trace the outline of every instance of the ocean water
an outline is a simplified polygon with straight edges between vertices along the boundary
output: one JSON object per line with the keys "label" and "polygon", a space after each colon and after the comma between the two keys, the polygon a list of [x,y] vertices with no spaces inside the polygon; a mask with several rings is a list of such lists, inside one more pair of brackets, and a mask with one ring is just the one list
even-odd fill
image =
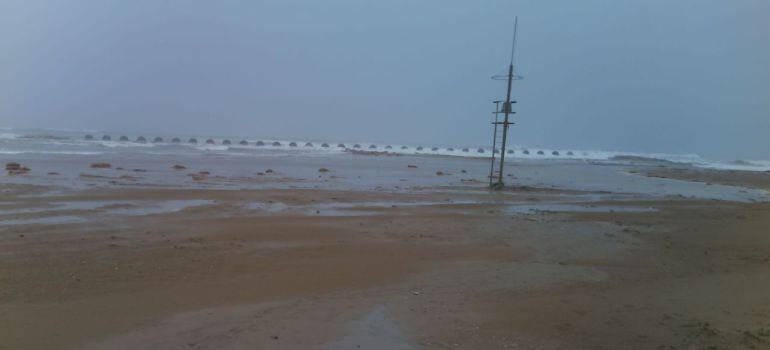
{"label": "ocean water", "polygon": [[[389,144],[338,140],[322,141],[230,138],[201,135],[142,135],[127,133],[108,133],[95,131],[15,129],[0,129],[0,155],[13,156],[47,155],[98,156],[105,158],[139,155],[176,156],[184,157],[197,155],[259,158],[300,156],[307,157],[325,157],[336,154],[379,152],[401,155],[434,156],[487,159],[493,156],[493,150],[489,147],[473,145],[438,146],[429,144],[419,145]],[[668,154],[613,151],[540,148],[513,145],[506,153],[506,158],[514,161],[539,160],[585,161],[615,164],[626,164],[642,162],[668,162],[686,164],[704,168],[752,171],[770,171],[770,160],[738,160],[730,162],[708,160],[694,154]],[[180,142],[173,142],[175,137]],[[192,138],[198,142],[191,143]]]}
{"label": "ocean water", "polygon": [[[192,136],[179,137],[180,143],[171,142],[174,136],[161,135],[162,140],[152,141],[158,136],[136,135],[125,135],[129,141],[120,141],[120,133],[109,133],[111,140],[102,140],[104,133],[90,133],[95,140],[85,140],[87,133],[77,131],[3,130],[0,136],[0,163],[17,162],[32,169],[25,175],[0,175],[0,183],[43,186],[46,192],[37,195],[45,197],[92,189],[147,188],[177,188],[238,190],[259,189],[302,189],[398,192],[409,193],[452,191],[488,192],[490,148],[464,146],[450,147],[434,147],[346,142],[322,142],[298,140],[248,140],[218,138],[193,135],[198,141],[195,145],[187,142]],[[770,193],[758,189],[649,177],[631,173],[634,169],[645,168],[695,166],[721,168],[722,164],[690,155],[639,154],[615,152],[514,148],[504,173],[505,182],[512,185],[626,195],[636,198],[693,198],[747,202],[770,201]],[[740,162],[733,167],[762,171],[769,164]],[[92,163],[110,162],[112,168],[91,168]],[[175,164],[184,165],[184,170],[173,169]],[[144,136],[146,142],[135,142],[140,136]]]}

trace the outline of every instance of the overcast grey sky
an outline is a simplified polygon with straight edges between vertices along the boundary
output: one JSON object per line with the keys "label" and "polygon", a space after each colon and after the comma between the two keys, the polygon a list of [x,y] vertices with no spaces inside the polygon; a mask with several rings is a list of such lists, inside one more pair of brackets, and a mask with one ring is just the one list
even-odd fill
{"label": "overcast grey sky", "polygon": [[442,144],[489,144],[491,101],[504,95],[504,83],[488,79],[506,68],[514,14],[519,16],[518,72],[526,78],[515,85],[518,124],[510,132],[514,144],[545,147],[701,154],[708,157],[770,159],[770,0],[507,1],[403,0],[124,1],[118,0],[64,1],[0,0],[0,127],[35,127],[240,136]]}

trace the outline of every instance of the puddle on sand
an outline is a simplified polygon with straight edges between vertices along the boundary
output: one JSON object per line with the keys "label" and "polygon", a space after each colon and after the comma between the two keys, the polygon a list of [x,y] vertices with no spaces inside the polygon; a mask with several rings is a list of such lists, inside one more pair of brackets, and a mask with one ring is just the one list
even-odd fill
{"label": "puddle on sand", "polygon": [[381,215],[384,213],[376,211],[360,209],[362,210],[353,210],[337,209],[332,208],[323,210],[319,209],[313,210],[308,210],[303,213],[305,215],[324,216],[328,216],[332,217],[337,216],[370,216]]}
{"label": "puddle on sand", "polygon": [[278,202],[253,202],[245,205],[245,209],[251,210],[255,210],[264,211],[270,213],[279,213],[287,210],[290,207],[284,203]]}
{"label": "puddle on sand", "polygon": [[654,212],[658,210],[650,207],[607,206],[591,205],[565,204],[516,204],[512,205],[508,205],[502,210],[504,214],[535,214],[545,212]]}
{"label": "puddle on sand", "polygon": [[78,216],[64,215],[57,216],[50,216],[33,218],[25,219],[20,219],[4,220],[0,221],[0,227],[4,226],[25,225],[37,224],[46,225],[77,223],[85,222],[86,220],[83,218]]}
{"label": "puddle on sand", "polygon": [[257,210],[267,214],[305,215],[312,216],[368,216],[385,214],[382,209],[418,207],[438,205],[465,205],[469,204],[488,205],[505,205],[502,212],[509,215],[520,214],[535,214],[545,212],[653,212],[658,210],[650,207],[615,206],[583,204],[566,204],[562,203],[550,204],[516,203],[473,201],[455,201],[449,202],[433,201],[431,202],[362,202],[340,203],[320,203],[308,205],[300,205],[292,206],[278,202],[269,203],[259,202],[248,203],[245,208],[251,210]]}
{"label": "puddle on sand", "polygon": [[124,215],[145,215],[158,213],[179,211],[188,207],[201,206],[215,203],[211,200],[172,200],[168,201],[155,202],[137,201],[68,201],[47,203],[42,205],[25,207],[16,209],[4,210],[1,213],[5,215],[63,211],[78,210],[97,210]]}
{"label": "puddle on sand", "polygon": [[52,207],[23,208],[10,211],[4,211],[3,214],[22,214],[51,212],[53,215],[30,218],[10,219],[4,219],[0,215],[0,226],[40,224],[46,225],[83,222],[100,219],[100,216],[93,217],[91,212],[84,216],[70,215],[55,215],[55,212],[71,210],[97,210],[99,214],[114,216],[140,216],[176,212],[189,208],[214,204],[214,200],[175,200],[155,202],[137,201],[80,201],[58,202]]}
{"label": "puddle on sand", "polygon": [[127,216],[140,216],[176,212],[183,210],[187,208],[196,207],[214,204],[216,202],[212,200],[172,200],[168,201],[154,202],[126,203],[132,205],[128,207],[124,207],[107,209],[107,213],[111,214]]}
{"label": "puddle on sand", "polygon": [[276,202],[271,203],[256,202],[249,203],[244,207],[249,210],[256,210],[266,214],[308,215],[319,216],[360,216],[377,215],[377,211],[367,210],[344,210],[349,208],[358,207],[361,203],[322,204],[308,205],[302,205],[290,206],[284,203]]}
{"label": "puddle on sand", "polygon": [[347,336],[333,343],[327,344],[326,349],[333,350],[355,350],[359,349],[382,350],[418,350],[417,346],[413,345],[403,333],[397,323],[387,315],[387,311],[385,306],[378,306],[371,311],[363,318],[355,321],[350,325]]}
{"label": "puddle on sand", "polygon": [[65,202],[33,203],[27,203],[21,202],[16,204],[21,207],[2,209],[2,214],[10,215],[15,214],[26,214],[46,212],[66,211],[71,210],[91,210],[99,208],[103,206],[116,204],[121,202],[89,201],[69,201]]}
{"label": "puddle on sand", "polygon": [[249,210],[257,210],[269,214],[286,214],[320,216],[362,216],[383,215],[382,209],[405,207],[416,207],[438,205],[467,204],[480,203],[476,201],[440,201],[408,202],[384,202],[353,202],[331,203],[319,203],[307,205],[302,205],[290,206],[284,203],[276,202],[254,202],[246,204],[245,208]]}

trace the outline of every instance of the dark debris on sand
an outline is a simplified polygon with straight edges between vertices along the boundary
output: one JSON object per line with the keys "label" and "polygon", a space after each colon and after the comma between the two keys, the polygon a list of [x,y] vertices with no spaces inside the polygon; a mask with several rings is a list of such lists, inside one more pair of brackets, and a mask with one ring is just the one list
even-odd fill
{"label": "dark debris on sand", "polygon": [[8,162],[10,163],[6,163],[5,168],[9,175],[20,175],[28,173],[31,169],[16,162]]}

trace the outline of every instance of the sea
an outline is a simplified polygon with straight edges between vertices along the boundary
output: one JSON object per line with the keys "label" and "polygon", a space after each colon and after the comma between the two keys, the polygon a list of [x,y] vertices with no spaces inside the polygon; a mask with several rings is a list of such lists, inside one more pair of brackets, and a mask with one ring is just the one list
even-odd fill
{"label": "sea", "polygon": [[[491,156],[499,156],[489,147],[470,145],[393,144],[343,140],[304,140],[233,138],[202,135],[155,135],[92,131],[3,129],[0,133],[0,164],[17,163],[31,170],[22,174],[0,173],[0,190],[11,194],[19,185],[45,189],[39,195],[48,197],[99,190],[118,191],[134,188],[228,190],[295,189],[400,193],[409,194],[432,193],[466,193],[489,194]],[[507,151],[503,179],[506,186],[575,191],[590,200],[601,200],[605,197],[699,199],[747,202],[770,201],[770,192],[759,189],[644,176],[644,169],[671,168],[703,168],[763,171],[770,169],[770,161],[721,162],[707,160],[695,155],[659,154],[607,151],[539,148],[515,146]]]}
{"label": "sea", "polygon": [[[265,158],[274,157],[323,157],[338,154],[379,154],[487,159],[493,156],[499,156],[499,152],[487,146],[477,145],[444,145],[381,143],[345,140],[296,140],[261,138],[234,138],[206,135],[156,135],[129,133],[91,131],[0,128],[0,155],[10,156],[17,155],[25,156],[42,155],[87,156],[105,158],[142,155],[151,156],[212,156]],[[513,161],[520,160],[588,161],[612,164],[622,164],[643,160],[685,164],[703,168],[750,171],[770,171],[770,160],[745,160],[723,161],[710,160],[694,154],[679,154],[645,153],[607,150],[587,150],[543,148],[512,145],[506,152],[506,158]]]}

